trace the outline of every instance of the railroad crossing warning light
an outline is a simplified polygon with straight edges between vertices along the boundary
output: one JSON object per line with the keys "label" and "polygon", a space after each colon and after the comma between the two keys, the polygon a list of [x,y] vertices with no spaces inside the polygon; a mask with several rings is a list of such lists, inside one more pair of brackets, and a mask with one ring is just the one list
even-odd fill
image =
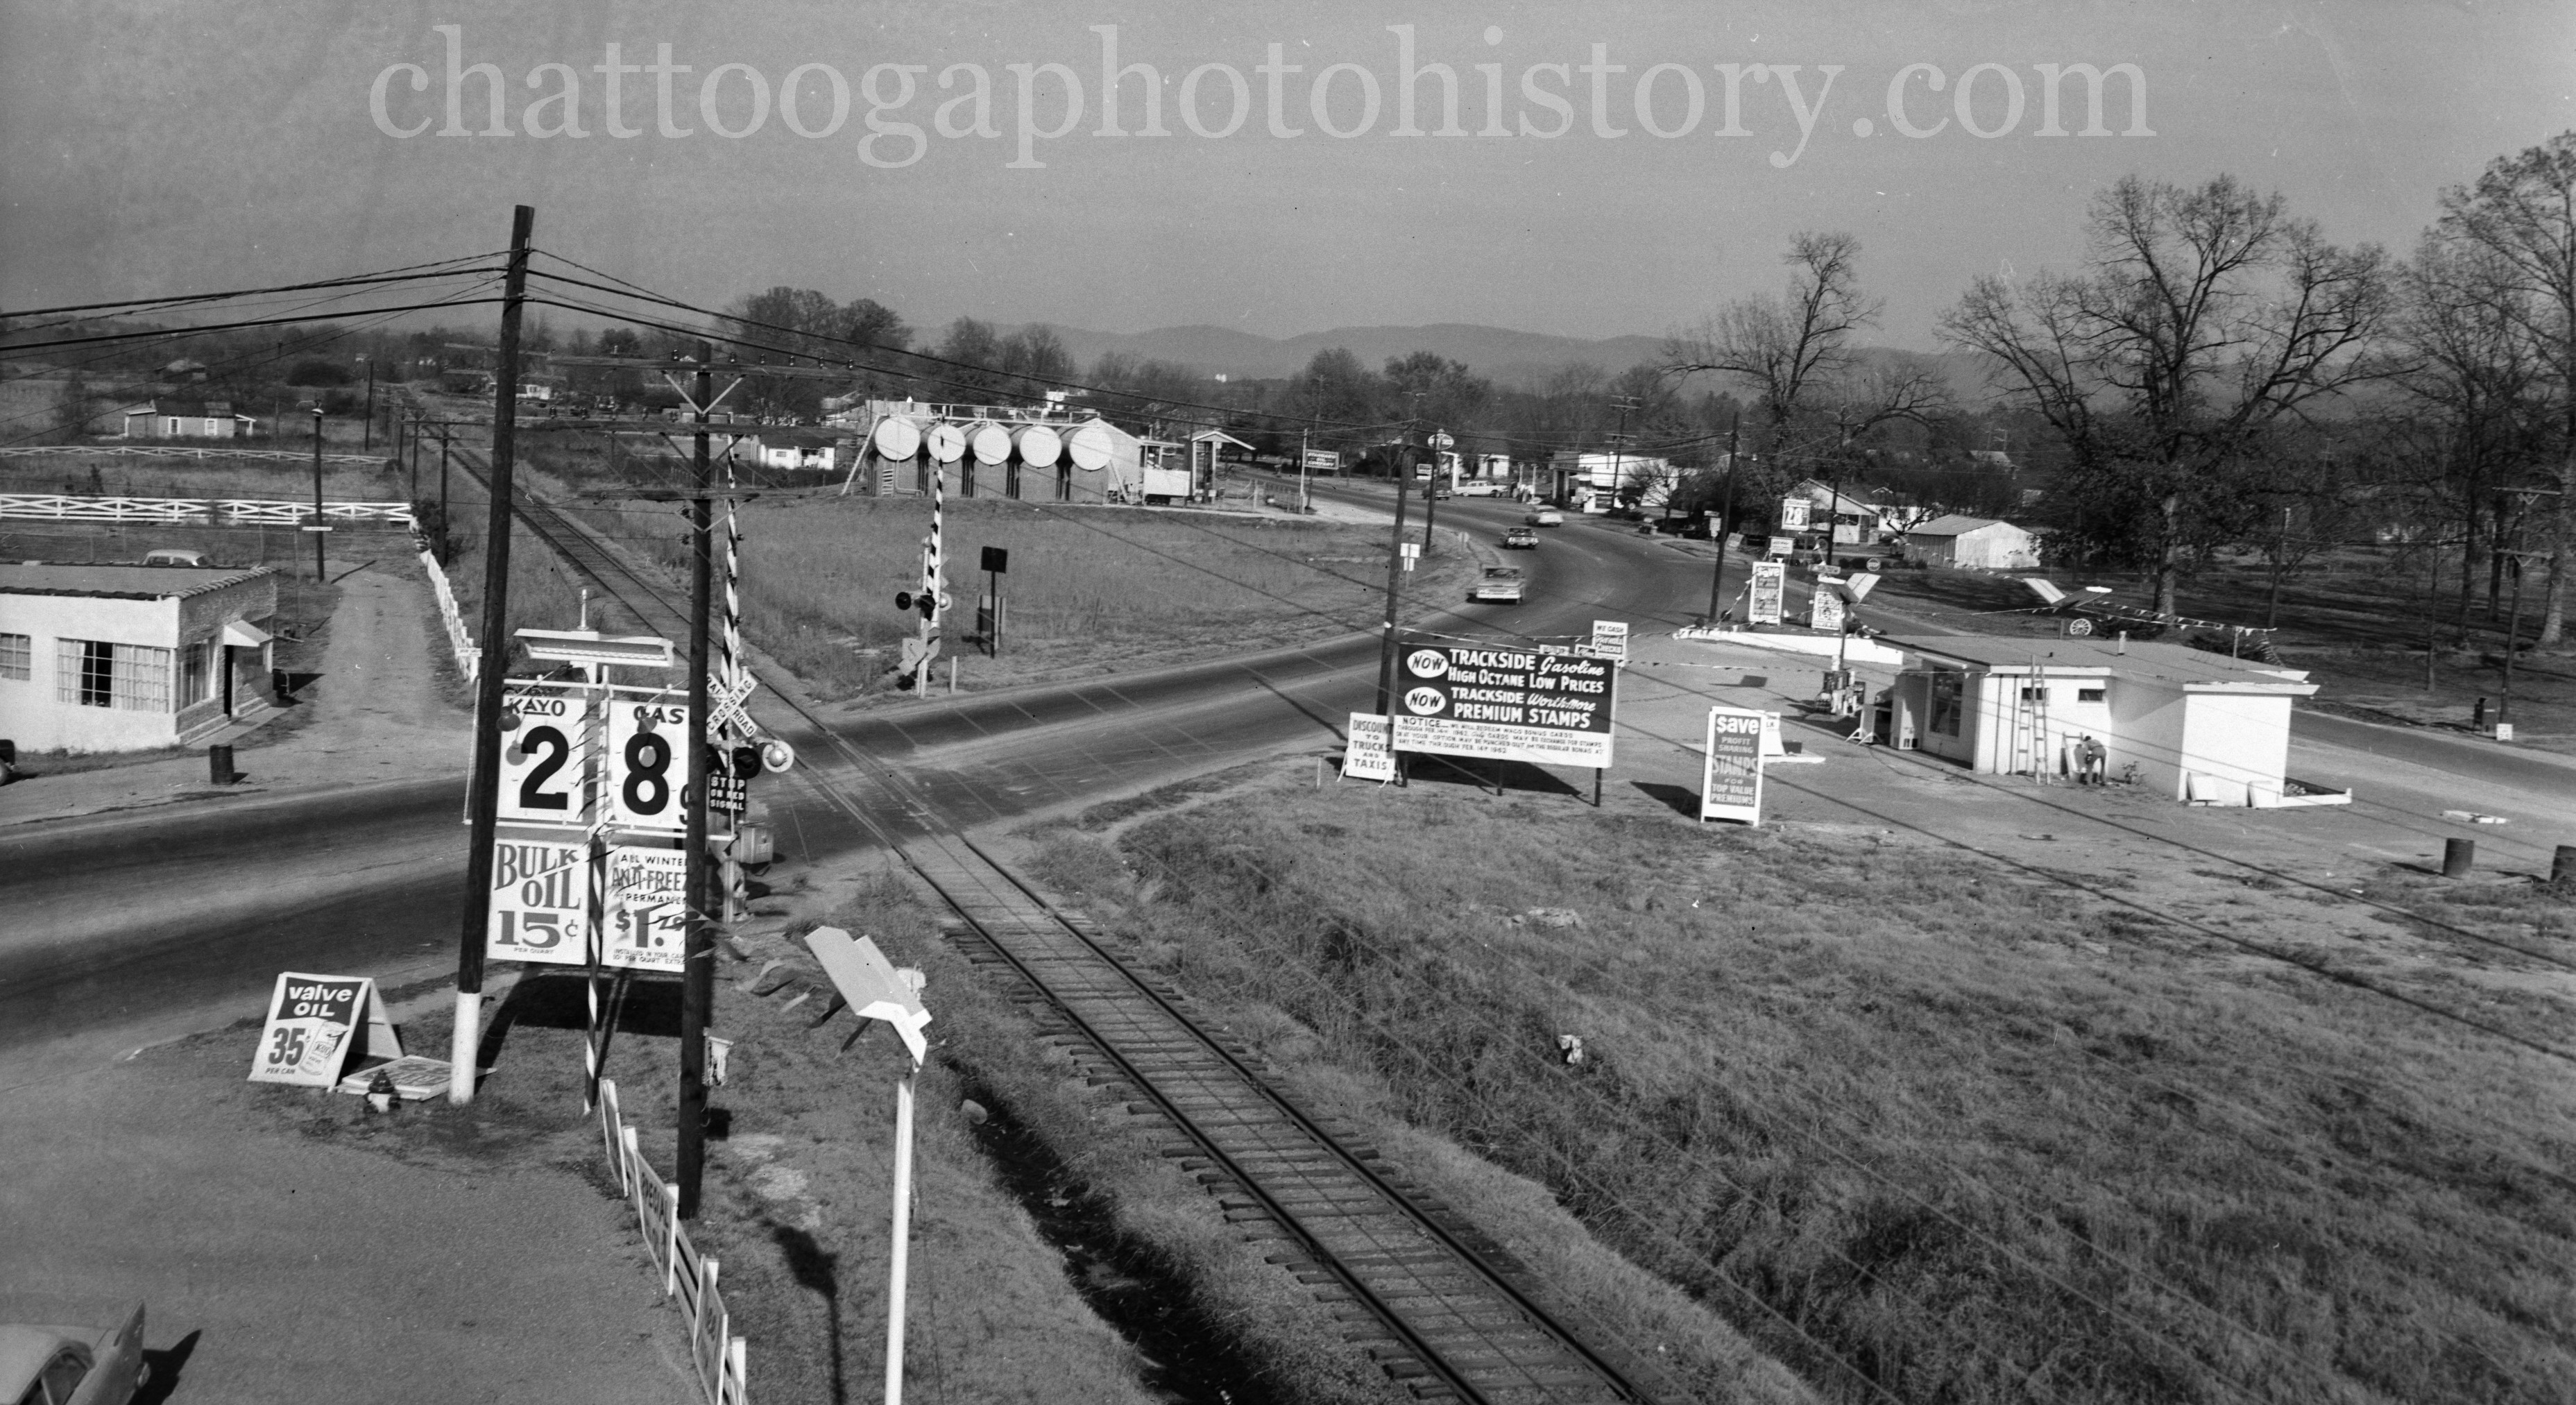
{"label": "railroad crossing warning light", "polygon": [[795,752],[790,744],[779,738],[770,738],[763,741],[759,748],[764,769],[774,772],[783,772],[791,768],[795,760]]}
{"label": "railroad crossing warning light", "polygon": [[732,749],[730,756],[730,771],[733,776],[746,780],[762,773],[764,769],[764,754],[761,748],[743,744]]}
{"label": "railroad crossing warning light", "polygon": [[930,592],[913,593],[906,591],[897,593],[895,598],[896,608],[900,611],[917,610],[926,620],[935,616],[938,602]]}

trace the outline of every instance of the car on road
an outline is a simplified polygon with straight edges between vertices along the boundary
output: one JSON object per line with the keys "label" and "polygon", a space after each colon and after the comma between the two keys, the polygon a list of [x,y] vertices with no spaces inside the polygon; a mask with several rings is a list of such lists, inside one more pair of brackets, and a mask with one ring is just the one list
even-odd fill
{"label": "car on road", "polygon": [[1538,537],[1534,528],[1527,526],[1517,526],[1507,530],[1502,537],[1501,545],[1508,549],[1535,549],[1538,545]]}
{"label": "car on road", "polygon": [[143,1355],[144,1305],[140,1301],[51,1298],[11,1293],[0,1296],[0,1401],[13,1405],[126,1405],[149,1380],[150,1368]]}
{"label": "car on road", "polygon": [[1554,508],[1536,508],[1528,513],[1524,520],[1527,525],[1538,527],[1557,527],[1563,525],[1564,519],[1562,512]]}
{"label": "car on road", "polygon": [[210,564],[204,553],[196,550],[173,548],[161,548],[148,551],[142,564],[153,566],[205,567]]}
{"label": "car on road", "polygon": [[1491,482],[1467,482],[1459,485],[1455,492],[1458,497],[1494,497],[1502,495],[1503,489],[1500,484]]}
{"label": "car on road", "polygon": [[1523,573],[1515,567],[1493,566],[1484,568],[1482,577],[1470,595],[1471,602],[1523,604],[1525,587]]}

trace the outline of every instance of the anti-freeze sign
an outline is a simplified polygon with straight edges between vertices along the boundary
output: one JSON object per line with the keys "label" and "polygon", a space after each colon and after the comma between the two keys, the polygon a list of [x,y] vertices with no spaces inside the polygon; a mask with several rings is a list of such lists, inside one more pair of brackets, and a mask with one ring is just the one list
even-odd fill
{"label": "anti-freeze sign", "polygon": [[1393,743],[1396,750],[1598,768],[1610,767],[1617,667],[1611,660],[1561,652],[1412,640],[1402,645],[1398,694],[1393,714]]}

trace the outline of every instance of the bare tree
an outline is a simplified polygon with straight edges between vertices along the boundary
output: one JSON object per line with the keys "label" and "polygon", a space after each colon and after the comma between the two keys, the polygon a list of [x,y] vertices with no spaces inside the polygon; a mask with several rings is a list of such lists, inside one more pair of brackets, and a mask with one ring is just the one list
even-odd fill
{"label": "bare tree", "polygon": [[1941,322],[1943,340],[1993,358],[2012,393],[2035,408],[2067,446],[2070,458],[2060,486],[2081,510],[2069,533],[2093,551],[2152,572],[2158,613],[2176,616],[2178,579],[2188,554],[2243,535],[2255,524],[2247,474],[2265,436],[2300,421],[2323,401],[2381,372],[2362,352],[2385,318],[2389,300],[2384,254],[2375,245],[2345,249],[2326,243],[2313,222],[2291,217],[2279,195],[2263,196],[2222,175],[2196,188],[2126,177],[2096,198],[2089,216],[2090,268],[2080,275],[2044,274],[2021,287],[1997,277],[1981,277]]}
{"label": "bare tree", "polygon": [[2569,131],[2513,156],[2496,158],[2472,185],[2446,191],[2436,235],[2466,242],[2492,255],[2505,287],[2521,295],[2505,305],[2525,333],[2553,382],[2558,437],[2549,570],[2539,642],[2557,643],[2563,636],[2571,548],[2576,548],[2576,132]]}
{"label": "bare tree", "polygon": [[1919,420],[1943,403],[1941,382],[1923,369],[1860,368],[1852,337],[1862,329],[1875,326],[1883,303],[1860,292],[1857,268],[1860,242],[1847,232],[1805,232],[1797,235],[1785,260],[1793,271],[1784,294],[1740,299],[1702,321],[1696,329],[1667,338],[1665,375],[1676,382],[1703,371],[1731,378],[1752,392],[1756,451],[1771,468],[1768,477],[1784,481],[1802,463],[1847,453],[1854,440],[1882,424],[1903,419]]}

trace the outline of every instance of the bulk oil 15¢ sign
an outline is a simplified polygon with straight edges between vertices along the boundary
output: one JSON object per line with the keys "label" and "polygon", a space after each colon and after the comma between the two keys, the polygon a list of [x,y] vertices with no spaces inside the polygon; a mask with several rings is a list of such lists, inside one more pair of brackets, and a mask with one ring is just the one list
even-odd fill
{"label": "bulk oil 15\u00a2 sign", "polygon": [[1610,767],[1618,667],[1611,660],[1555,651],[1432,642],[1416,638],[1402,644],[1398,695],[1392,721],[1394,750],[1601,768]]}
{"label": "bulk oil 15\u00a2 sign", "polygon": [[591,874],[587,841],[532,838],[504,832],[495,838],[487,921],[486,958],[552,964],[584,964],[590,959],[588,921]]}

